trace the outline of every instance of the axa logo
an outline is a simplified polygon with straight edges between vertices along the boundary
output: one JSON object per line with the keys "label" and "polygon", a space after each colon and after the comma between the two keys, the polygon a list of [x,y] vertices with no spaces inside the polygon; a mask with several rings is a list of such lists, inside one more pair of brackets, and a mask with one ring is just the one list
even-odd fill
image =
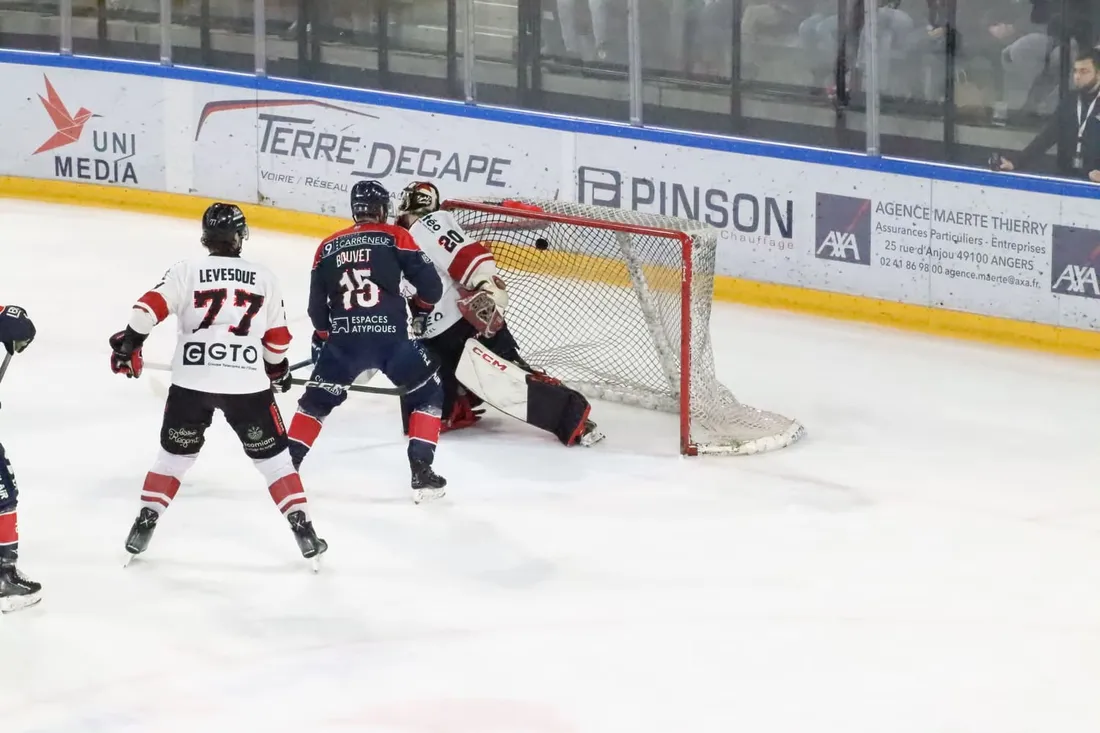
{"label": "axa logo", "polygon": [[1052,291],[1095,298],[1100,298],[1100,285],[1095,267],[1068,264],[1056,278],[1052,285]]}
{"label": "axa logo", "polygon": [[1053,225],[1052,233],[1051,292],[1058,294],[1082,297],[1093,299],[1100,299],[1100,279],[1096,270],[1100,263],[1100,231],[1076,227]]}
{"label": "axa logo", "polygon": [[815,258],[866,266],[870,265],[871,225],[871,202],[867,199],[818,192],[816,196],[816,239],[814,251]]}
{"label": "axa logo", "polygon": [[816,253],[818,257],[828,257],[834,259],[859,261],[859,249],[857,240],[854,234],[847,232],[834,230],[829,232],[820,244]]}
{"label": "axa logo", "polygon": [[45,108],[56,130],[34,153],[35,155],[62,147],[77,142],[81,137],[85,124],[89,119],[100,116],[81,106],[75,115],[71,114],[48,77],[44,76],[46,91],[46,96],[39,95],[39,99]]}

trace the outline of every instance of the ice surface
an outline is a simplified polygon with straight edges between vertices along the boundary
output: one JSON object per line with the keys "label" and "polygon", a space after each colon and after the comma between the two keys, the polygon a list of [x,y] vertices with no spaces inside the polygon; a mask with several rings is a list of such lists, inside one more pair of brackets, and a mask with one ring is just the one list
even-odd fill
{"label": "ice surface", "polygon": [[[452,482],[442,504],[417,507],[410,502],[396,400],[355,395],[328,422],[303,471],[318,530],[332,545],[323,574],[312,576],[259,478],[221,421],[142,560],[122,569],[123,540],[136,511],[141,480],[155,455],[161,404],[155,372],[136,382],[109,374],[107,337],[125,323],[131,302],[176,260],[199,252],[197,225],[164,218],[0,201],[0,302],[25,305],[40,330],[33,347],[14,361],[0,389],[0,434],[20,481],[23,571],[46,584],[41,606],[0,619],[0,730],[4,733],[367,732],[374,733],[1032,733],[1095,733],[1100,727],[1100,461],[1096,447],[1100,394],[1097,365],[723,305],[713,317],[719,376],[744,401],[801,419],[810,431],[805,441],[778,453],[746,458],[678,458],[675,417],[598,404],[595,414],[609,440],[590,450],[568,449],[499,415],[442,441],[437,466]],[[305,301],[313,242],[255,230],[245,250],[282,274],[298,359],[309,353]],[[166,359],[175,335],[167,324],[148,342],[147,358]],[[297,394],[280,398],[289,416]]]}

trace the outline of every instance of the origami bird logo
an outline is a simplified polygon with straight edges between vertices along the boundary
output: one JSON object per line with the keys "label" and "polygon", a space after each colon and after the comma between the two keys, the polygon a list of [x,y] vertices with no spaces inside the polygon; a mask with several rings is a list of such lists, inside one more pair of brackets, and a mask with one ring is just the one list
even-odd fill
{"label": "origami bird logo", "polygon": [[57,131],[33,153],[37,154],[65,146],[73,143],[79,140],[86,122],[93,117],[100,117],[82,106],[75,116],[71,115],[48,78],[44,76],[46,88],[46,97],[39,96]]}

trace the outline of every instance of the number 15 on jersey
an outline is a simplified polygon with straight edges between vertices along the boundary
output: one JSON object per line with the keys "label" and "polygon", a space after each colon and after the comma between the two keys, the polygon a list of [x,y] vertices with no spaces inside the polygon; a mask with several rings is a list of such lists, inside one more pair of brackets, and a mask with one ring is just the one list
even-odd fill
{"label": "number 15 on jersey", "polygon": [[370,280],[371,270],[367,268],[350,268],[344,270],[339,282],[342,292],[343,306],[346,311],[355,308],[372,308],[380,302],[380,291],[376,284]]}

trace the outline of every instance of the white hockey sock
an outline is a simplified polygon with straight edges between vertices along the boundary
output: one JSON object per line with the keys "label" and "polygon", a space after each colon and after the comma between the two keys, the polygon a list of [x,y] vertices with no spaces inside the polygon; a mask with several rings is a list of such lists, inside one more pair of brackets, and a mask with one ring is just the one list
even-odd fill
{"label": "white hockey sock", "polygon": [[254,464],[264,476],[269,486],[269,492],[279,511],[285,516],[294,511],[302,511],[309,520],[309,512],[307,500],[301,480],[294,468],[289,450],[285,450],[270,459],[255,460]]}
{"label": "white hockey sock", "polygon": [[197,454],[187,455],[175,455],[161,449],[152,468],[146,475],[141,494],[141,507],[153,509],[159,515],[164,511],[175,497],[183,478],[197,459]]}

